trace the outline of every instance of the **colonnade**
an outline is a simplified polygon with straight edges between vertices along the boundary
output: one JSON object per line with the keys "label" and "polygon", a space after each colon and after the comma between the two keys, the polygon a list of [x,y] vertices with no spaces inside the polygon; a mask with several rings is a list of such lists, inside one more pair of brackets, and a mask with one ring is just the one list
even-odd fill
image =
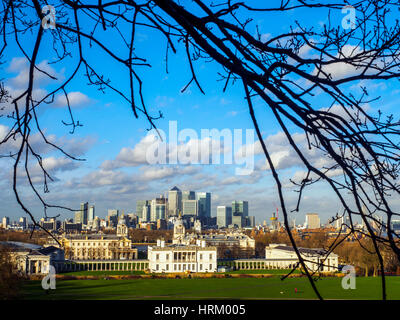
{"label": "colonnade", "polygon": [[54,267],[55,267],[57,272],[65,272],[88,271],[142,271],[148,269],[148,260],[99,260],[83,261],[75,260],[73,261],[57,262],[53,262]]}
{"label": "colonnade", "polygon": [[256,259],[246,259],[242,260],[234,260],[235,269],[238,270],[248,270],[271,269],[284,269],[291,268],[296,264],[297,260],[293,259],[294,260],[276,260]]}
{"label": "colonnade", "polygon": [[49,267],[49,260],[47,259],[29,259],[27,260],[26,273],[29,274],[43,274],[48,273]]}

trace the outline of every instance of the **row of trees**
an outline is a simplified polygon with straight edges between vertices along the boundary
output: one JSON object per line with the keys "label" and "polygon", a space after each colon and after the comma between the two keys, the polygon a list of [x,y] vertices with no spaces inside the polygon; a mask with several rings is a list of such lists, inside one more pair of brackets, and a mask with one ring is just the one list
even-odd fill
{"label": "row of trees", "polygon": [[[343,242],[334,250],[336,254],[338,254],[343,263],[355,266],[358,273],[363,274],[366,276],[378,276],[380,272],[379,267],[379,259],[374,249],[372,241],[368,238],[365,238],[358,241],[348,242]],[[396,256],[390,248],[381,244],[379,246],[381,251],[385,267],[385,272],[394,272],[398,273],[400,270],[400,264]]]}
{"label": "row of trees", "polygon": [[217,255],[219,259],[241,259],[250,258],[254,257],[255,251],[251,248],[243,248],[238,245],[234,245],[230,246],[223,244],[217,246]]}
{"label": "row of trees", "polygon": [[135,229],[131,229],[133,228],[129,229],[129,234],[130,238],[134,243],[149,242],[153,243],[162,238],[167,242],[172,241],[173,231],[174,230],[155,230]]}
{"label": "row of trees", "polygon": [[13,271],[13,266],[10,251],[6,246],[0,244],[0,300],[9,299],[14,299],[18,297],[20,293],[20,286],[22,281],[22,277],[18,274]]}
{"label": "row of trees", "polygon": [[47,240],[48,238],[48,234],[42,231],[38,231],[34,233],[33,233],[26,231],[20,231],[6,230],[0,229],[0,241],[9,241],[24,242],[36,244],[40,245],[44,244]]}

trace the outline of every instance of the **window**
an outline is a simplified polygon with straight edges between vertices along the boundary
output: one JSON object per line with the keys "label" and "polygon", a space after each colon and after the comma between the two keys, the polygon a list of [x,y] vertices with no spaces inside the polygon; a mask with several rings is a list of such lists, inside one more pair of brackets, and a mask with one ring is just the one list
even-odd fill
{"label": "window", "polygon": [[169,264],[166,264],[166,269],[168,272],[169,268]]}
{"label": "window", "polygon": [[209,255],[209,260],[212,260],[212,254]]}
{"label": "window", "polygon": [[157,263],[156,268],[157,272],[159,269],[159,265]]}
{"label": "window", "polygon": [[200,255],[200,260],[202,260],[203,259],[203,255],[201,253]]}
{"label": "window", "polygon": [[169,254],[166,254],[166,260],[169,260]]}
{"label": "window", "polygon": [[156,260],[159,260],[159,254],[156,254]]}
{"label": "window", "polygon": [[202,270],[202,264],[200,264],[200,268],[199,268],[201,272]]}
{"label": "window", "polygon": [[177,265],[175,263],[174,265],[174,271],[178,270],[177,269]]}
{"label": "window", "polygon": [[209,269],[212,270],[212,264],[210,264]]}

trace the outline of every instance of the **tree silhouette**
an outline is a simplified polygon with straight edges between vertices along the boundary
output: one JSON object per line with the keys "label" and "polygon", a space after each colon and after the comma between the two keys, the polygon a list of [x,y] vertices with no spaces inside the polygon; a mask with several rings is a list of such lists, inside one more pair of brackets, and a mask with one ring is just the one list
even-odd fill
{"label": "tree silhouette", "polygon": [[[299,181],[292,181],[298,188],[298,201],[294,212],[299,210],[304,189],[322,181],[328,184],[343,207],[343,211],[332,217],[332,221],[345,217],[348,230],[329,246],[328,252],[332,251],[346,238],[360,232],[372,240],[372,247],[377,256],[382,277],[382,298],[386,300],[385,267],[380,246],[388,247],[400,258],[398,238],[391,228],[391,221],[398,215],[390,203],[390,197],[398,197],[399,147],[398,143],[399,123],[393,115],[372,116],[364,106],[376,100],[368,95],[368,85],[363,86],[363,93],[358,96],[352,91],[350,85],[369,80],[386,80],[399,78],[399,55],[400,27],[396,17],[400,4],[393,0],[326,1],[290,0],[264,2],[258,7],[239,1],[182,1],[164,0],[144,1],[118,0],[100,1],[96,4],[66,0],[56,2],[57,21],[52,21],[49,9],[42,11],[47,1],[22,1],[2,0],[1,35],[5,43],[0,50],[0,57],[6,58],[7,47],[12,41],[29,61],[29,75],[26,90],[18,96],[10,98],[1,86],[0,98],[9,102],[13,108],[9,115],[15,123],[0,144],[5,144],[13,139],[19,142],[17,152],[5,155],[14,159],[13,174],[13,190],[20,206],[36,223],[29,209],[20,198],[17,186],[17,172],[23,170],[34,193],[46,208],[59,206],[47,203],[31,181],[28,164],[32,157],[43,170],[45,193],[50,175],[42,165],[42,157],[31,144],[31,132],[35,127],[45,142],[71,159],[78,160],[48,139],[41,129],[37,111],[42,105],[53,102],[57,93],[65,94],[71,121],[63,123],[74,132],[81,124],[73,118],[68,96],[68,85],[80,72],[84,72],[89,85],[114,91],[130,106],[135,117],[143,115],[152,128],[156,128],[156,121],[162,114],[153,115],[149,113],[143,93],[144,84],[138,70],[150,66],[146,58],[138,56],[135,49],[136,29],[140,27],[159,32],[165,37],[167,71],[169,55],[177,51],[178,46],[183,47],[186,52],[191,78],[182,91],[194,83],[201,92],[205,93],[196,74],[196,66],[199,61],[215,61],[224,70],[219,75],[224,83],[224,92],[237,83],[241,83],[248,110],[270,170],[276,183],[286,230],[300,262],[317,296],[322,299],[298,249],[289,227],[287,201],[279,174],[261,132],[262,122],[257,118],[253,101],[262,101],[286,136],[288,143],[304,164],[305,174]],[[49,29],[52,35],[54,54],[60,62],[74,53],[75,64],[62,84],[37,102],[32,95],[36,73],[43,74],[50,78],[54,77],[38,66],[37,57],[42,44],[44,30],[53,23],[56,29]],[[265,40],[259,32],[254,33],[253,14],[280,15],[283,22],[287,12],[319,14],[324,11],[328,22],[319,30],[299,18],[289,32],[273,35]],[[108,55],[111,60],[119,64],[129,72],[129,89],[125,93],[117,87],[88,60],[92,46]],[[327,164],[319,166],[310,161],[305,150],[296,144],[292,133],[300,131],[306,135],[308,150],[317,150],[325,156]],[[358,19],[350,22],[350,27],[342,28],[340,18],[332,18],[344,9],[356,10]],[[122,41],[112,48],[105,45],[103,39],[119,33]],[[33,46],[29,49],[18,39],[28,31],[34,35]],[[366,232],[356,229],[354,221],[358,216],[363,220]],[[331,100],[331,107],[321,106],[321,96]],[[121,48],[127,49],[127,56],[120,56]],[[351,71],[337,75],[335,71],[344,69]],[[313,55],[305,55],[303,51],[312,51]],[[387,236],[376,231],[385,229]],[[382,214],[384,219],[378,219],[376,213]]]}

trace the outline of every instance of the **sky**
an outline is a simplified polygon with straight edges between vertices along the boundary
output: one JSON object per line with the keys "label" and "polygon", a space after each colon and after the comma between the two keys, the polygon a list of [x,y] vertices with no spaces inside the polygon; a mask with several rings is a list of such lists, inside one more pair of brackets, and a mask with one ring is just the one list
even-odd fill
{"label": "sky", "polygon": [[[245,139],[245,129],[254,129],[244,98],[243,88],[238,84],[232,85],[223,93],[224,82],[219,77],[220,67],[213,62],[196,61],[195,67],[205,95],[192,83],[185,92],[181,92],[191,78],[184,47],[178,44],[176,55],[170,52],[167,68],[165,57],[166,43],[161,34],[138,27],[135,50],[138,56],[145,56],[152,68],[137,67],[143,82],[143,93],[149,112],[154,115],[162,113],[164,117],[156,121],[157,128],[168,134],[165,143],[169,144],[172,140],[168,131],[171,121],[177,125],[177,132],[190,128],[197,136],[201,144],[210,140],[201,137],[201,129],[242,130],[244,144],[251,146],[254,142],[254,169],[250,175],[236,175],[237,164],[149,164],[145,154],[156,138],[153,132],[149,132],[149,123],[141,113],[136,120],[129,104],[111,90],[99,91],[97,87],[88,84],[84,69],[80,69],[76,77],[66,88],[72,109],[74,119],[82,125],[71,134],[71,127],[62,124],[70,120],[65,98],[60,94],[55,95],[54,102],[40,106],[37,111],[41,127],[49,140],[61,146],[68,152],[85,161],[74,161],[44,144],[38,132],[32,131],[32,143],[41,151],[45,168],[49,170],[54,179],[49,185],[50,192],[44,195],[50,203],[78,209],[81,202],[88,202],[96,206],[96,216],[105,217],[108,209],[118,209],[126,213],[135,212],[137,200],[152,199],[177,185],[182,190],[206,191],[212,193],[212,215],[216,216],[216,207],[220,205],[230,205],[233,200],[249,200],[249,215],[255,215],[257,224],[267,220],[279,205],[276,186],[258,143]],[[288,179],[301,176],[304,170],[267,107],[259,100],[255,100],[255,110],[261,125],[261,130],[283,183],[289,209],[294,209],[298,195]],[[42,74],[37,74],[34,97],[42,97],[70,76],[78,55],[75,47],[64,61],[56,63],[50,35],[46,30],[38,58],[39,66],[58,79],[52,80]],[[297,11],[277,15],[269,13],[257,13],[251,26],[256,33],[256,23],[264,40],[288,30],[300,16],[311,26],[321,29],[327,21],[326,12],[318,15]],[[304,222],[305,213],[318,212],[323,223],[340,210],[341,206],[327,185],[322,183],[309,189],[303,194],[300,212],[290,214],[297,224]],[[4,64],[0,66],[0,77],[9,91],[14,97],[27,86],[28,64],[20,49],[11,41],[2,60]],[[351,88],[354,93],[361,94],[361,85],[367,85],[372,96],[381,96],[380,100],[367,106],[370,112],[375,113],[379,110],[397,115],[400,89],[397,81],[379,82],[353,83]],[[85,52],[85,58],[103,74],[121,91],[129,90],[129,74],[94,45]],[[3,191],[0,195],[0,216],[8,216],[14,221],[24,214],[13,195],[11,170],[13,162],[6,158],[0,158],[0,184]],[[43,217],[43,208],[27,185],[22,173],[19,180],[21,195],[37,218]],[[313,163],[323,165],[327,159],[314,149],[306,153]],[[120,46],[121,39],[111,32],[103,39],[111,49]],[[0,120],[0,139],[12,124],[12,120],[4,116]],[[61,219],[74,217],[71,211],[58,209],[49,209],[48,214],[60,214]],[[31,52],[34,45],[34,36],[27,34],[22,43],[27,52]],[[39,186],[43,178],[37,165],[32,164],[32,176]],[[300,147],[307,146],[303,132],[293,132],[294,139]],[[186,137],[178,147],[181,151],[195,142],[195,137]],[[345,67],[332,70],[342,76],[355,71]],[[318,108],[328,108],[330,101],[317,97]],[[235,154],[225,141],[221,147],[222,153]],[[7,146],[2,146],[0,150],[3,154],[14,147],[12,142]],[[126,55],[126,47],[115,51],[122,56]],[[340,15],[335,21],[340,25]],[[3,114],[10,110],[6,107]]]}

